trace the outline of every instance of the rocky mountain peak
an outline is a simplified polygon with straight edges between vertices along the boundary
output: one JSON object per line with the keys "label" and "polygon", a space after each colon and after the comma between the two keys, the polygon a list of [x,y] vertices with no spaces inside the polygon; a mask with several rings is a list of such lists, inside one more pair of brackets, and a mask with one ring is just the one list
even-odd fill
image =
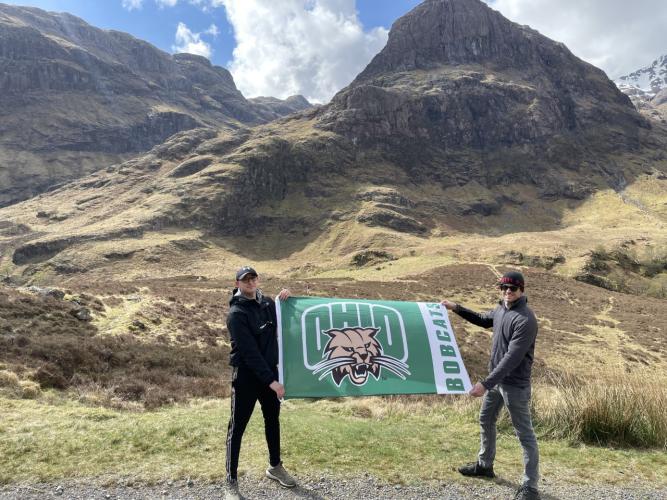
{"label": "rocky mountain peak", "polygon": [[619,89],[624,93],[629,96],[636,108],[644,115],[656,121],[667,123],[667,53],[655,60],[649,65],[618,78],[615,82]]}
{"label": "rocky mountain peak", "polygon": [[626,87],[637,89],[645,93],[647,97],[652,97],[667,87],[667,53],[655,60],[649,65],[626,75],[620,77],[615,81],[622,90]]}
{"label": "rocky mountain peak", "polygon": [[383,73],[431,68],[443,65],[481,64],[492,65],[497,69],[530,66],[538,62],[548,65],[551,58],[573,57],[567,48],[562,44],[552,42],[527,26],[521,26],[508,20],[481,0],[427,0],[393,23],[386,46],[357,78],[357,82]]}
{"label": "rocky mountain peak", "polygon": [[638,115],[627,96],[621,93],[603,71],[579,59],[563,44],[549,39],[531,28],[513,23],[480,0],[427,0],[393,23],[386,46],[351,84],[336,95],[329,106],[320,111],[320,126],[341,133],[356,142],[385,146],[391,143],[393,151],[424,150],[424,143],[437,144],[439,148],[470,147],[485,149],[538,143],[565,134],[580,142],[582,131],[600,141],[594,130],[607,135],[609,122],[617,124],[622,131],[624,147],[635,148],[638,127],[648,127],[647,122]]}

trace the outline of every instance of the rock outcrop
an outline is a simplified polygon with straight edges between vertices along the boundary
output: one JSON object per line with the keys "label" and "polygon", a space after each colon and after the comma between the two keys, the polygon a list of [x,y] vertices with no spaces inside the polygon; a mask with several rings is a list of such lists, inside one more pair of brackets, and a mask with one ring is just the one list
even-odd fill
{"label": "rock outcrop", "polygon": [[295,95],[283,100],[272,97],[258,97],[247,99],[253,106],[256,112],[262,116],[266,117],[268,121],[284,116],[308,109],[312,106],[302,95]]}

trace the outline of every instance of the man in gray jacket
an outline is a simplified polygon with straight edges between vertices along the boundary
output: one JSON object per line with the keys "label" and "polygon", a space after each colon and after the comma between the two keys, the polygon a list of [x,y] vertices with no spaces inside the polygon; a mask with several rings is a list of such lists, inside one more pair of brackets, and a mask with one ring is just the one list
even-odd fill
{"label": "man in gray jacket", "polygon": [[503,405],[507,407],[514,429],[523,449],[524,469],[523,483],[515,498],[530,500],[538,499],[539,453],[530,413],[531,383],[531,373],[538,327],[536,317],[527,304],[527,298],[524,294],[524,278],[521,273],[513,271],[504,274],[498,284],[503,296],[494,310],[483,313],[478,313],[444,299],[441,304],[473,324],[486,328],[493,328],[492,349],[488,376],[483,381],[475,383],[469,395],[484,398],[480,413],[481,445],[477,462],[465,465],[458,469],[461,474],[474,477],[494,477],[493,464],[496,452],[496,422]]}

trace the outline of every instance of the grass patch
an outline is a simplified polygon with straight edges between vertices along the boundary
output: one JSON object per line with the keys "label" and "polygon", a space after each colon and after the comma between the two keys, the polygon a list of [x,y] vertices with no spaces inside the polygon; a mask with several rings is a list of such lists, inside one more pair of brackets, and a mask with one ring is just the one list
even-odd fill
{"label": "grass patch", "polygon": [[20,380],[17,374],[8,370],[0,370],[0,394],[9,397],[29,399],[35,398],[40,394],[41,390],[39,384],[29,380]]}
{"label": "grass patch", "polygon": [[[3,418],[0,428],[0,483],[50,481],[66,478],[104,477],[108,481],[129,477],[138,482],[190,478],[220,481],[224,476],[226,426],[229,414],[229,400],[194,401],[188,404],[139,413],[89,407],[48,394],[39,401],[0,399]],[[366,473],[393,483],[415,483],[431,480],[460,481],[456,466],[474,458],[480,442],[476,417],[479,401],[466,398],[396,397],[312,401],[296,400],[286,402],[282,409],[283,458],[287,466],[299,476],[329,474],[340,477]],[[556,481],[626,484],[628,476],[658,486],[666,484],[667,458],[663,450],[622,450],[573,444],[565,439],[546,439],[540,436],[541,468],[545,478]],[[261,478],[267,457],[261,413],[257,407],[243,441],[239,473]],[[521,449],[509,425],[500,425],[496,471],[503,477],[516,482],[522,471]]]}
{"label": "grass patch", "polygon": [[552,387],[543,391],[544,396],[538,400],[537,421],[545,434],[555,438],[564,438],[573,443],[581,443],[619,447],[659,448],[667,451],[667,392],[664,378],[639,373],[625,374],[618,373],[614,374],[607,373],[590,383],[581,380],[575,375],[566,373],[556,378]]}

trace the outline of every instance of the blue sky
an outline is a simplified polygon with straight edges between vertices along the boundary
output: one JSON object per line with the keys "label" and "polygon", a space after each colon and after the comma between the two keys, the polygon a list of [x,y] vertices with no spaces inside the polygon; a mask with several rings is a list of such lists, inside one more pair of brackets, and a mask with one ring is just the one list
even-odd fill
{"label": "blue sky", "polygon": [[[219,6],[212,6],[208,3],[205,10],[200,6],[194,5],[186,0],[177,1],[173,7],[163,6],[153,0],[143,0],[140,8],[131,9],[123,7],[122,0],[0,0],[1,3],[38,7],[45,10],[59,12],[68,12],[82,18],[88,23],[100,28],[124,31],[149,42],[163,50],[171,53],[179,23],[183,23],[194,33],[205,32],[213,23],[220,31],[218,36],[203,35],[203,39],[212,46],[211,62],[226,67],[231,61],[235,42],[232,28],[227,19],[225,9],[221,1]],[[419,4],[421,0],[356,0],[356,7],[360,22],[365,29],[381,26],[389,29],[393,21]]]}
{"label": "blue sky", "polygon": [[[269,95],[283,98],[298,93],[315,102],[325,102],[355,77],[384,45],[392,22],[418,4],[419,0],[1,0],[6,3],[34,6],[50,11],[69,12],[100,28],[124,31],[149,42],[167,52],[191,52],[206,56],[215,64],[227,67],[232,73],[238,87],[246,96]],[[626,0],[484,0],[516,23],[527,24],[553,39],[563,42],[578,56],[605,70],[610,77],[615,78],[649,64],[659,56],[667,53],[667,0],[636,0],[630,9]]]}

